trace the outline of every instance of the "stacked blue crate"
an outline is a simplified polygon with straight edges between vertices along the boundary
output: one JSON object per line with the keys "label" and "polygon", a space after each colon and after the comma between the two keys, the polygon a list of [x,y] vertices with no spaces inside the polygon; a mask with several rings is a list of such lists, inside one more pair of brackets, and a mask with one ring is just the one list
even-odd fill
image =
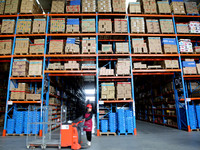
{"label": "stacked blue crate", "polygon": [[81,5],[81,1],[79,0],[70,0],[70,5]]}
{"label": "stacked blue crate", "polygon": [[22,134],[24,130],[23,129],[24,125],[23,127],[24,123],[24,112],[22,111],[17,111],[16,114],[16,118],[15,129],[15,133],[18,134]]}
{"label": "stacked blue crate", "polygon": [[34,111],[33,114],[33,119],[32,132],[34,134],[39,134],[39,124],[35,124],[40,122],[40,112],[38,111]]}
{"label": "stacked blue crate", "polygon": [[189,120],[191,129],[196,129],[197,125],[197,119],[195,113],[195,106],[193,105],[189,105],[188,108],[189,116]]}
{"label": "stacked blue crate", "polygon": [[126,133],[125,117],[124,109],[119,109],[117,110],[118,114],[118,133]]}
{"label": "stacked blue crate", "polygon": [[7,126],[6,130],[7,134],[13,134],[14,132],[15,124],[15,120],[13,119],[8,119],[7,122]]}
{"label": "stacked blue crate", "polygon": [[134,130],[133,127],[133,112],[130,110],[125,110],[126,124],[126,130],[128,133],[132,133],[132,135]]}
{"label": "stacked blue crate", "polygon": [[101,132],[108,132],[108,120],[101,120]]}
{"label": "stacked blue crate", "polygon": [[196,105],[196,112],[197,120],[198,124],[197,127],[200,128],[200,105]]}
{"label": "stacked blue crate", "polygon": [[67,25],[79,25],[79,18],[75,18],[71,19],[73,18],[68,18],[67,21]]}
{"label": "stacked blue crate", "polygon": [[30,112],[26,111],[24,113],[24,133],[27,134],[31,134],[32,132],[32,128],[33,116],[33,112],[29,111]]}
{"label": "stacked blue crate", "polygon": [[110,113],[109,116],[109,128],[110,132],[116,132],[116,113]]}

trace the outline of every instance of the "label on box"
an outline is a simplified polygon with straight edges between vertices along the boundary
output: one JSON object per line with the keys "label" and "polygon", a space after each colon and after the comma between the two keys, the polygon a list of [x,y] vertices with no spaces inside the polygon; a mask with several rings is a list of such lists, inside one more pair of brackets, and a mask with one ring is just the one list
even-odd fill
{"label": "label on box", "polygon": [[13,105],[13,101],[8,101],[7,104],[9,105]]}

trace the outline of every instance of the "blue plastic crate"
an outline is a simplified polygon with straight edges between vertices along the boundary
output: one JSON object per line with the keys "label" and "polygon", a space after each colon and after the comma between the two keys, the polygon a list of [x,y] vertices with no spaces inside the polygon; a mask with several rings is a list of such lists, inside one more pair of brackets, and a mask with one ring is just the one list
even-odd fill
{"label": "blue plastic crate", "polygon": [[78,18],[76,19],[67,19],[67,25],[79,25],[79,19]]}
{"label": "blue plastic crate", "polygon": [[108,120],[101,120],[101,132],[108,132]]}
{"label": "blue plastic crate", "polygon": [[110,132],[116,132],[116,114],[114,113],[110,113],[109,116],[109,128]]}
{"label": "blue plastic crate", "polygon": [[126,120],[126,131],[129,133],[133,133],[134,129],[133,128],[133,117],[127,117]]}
{"label": "blue plastic crate", "polygon": [[16,113],[15,128],[15,133],[18,134],[22,134],[24,130],[24,112],[22,111],[17,111]]}
{"label": "blue plastic crate", "polygon": [[197,123],[197,127],[200,128],[200,105],[196,105],[196,109]]}
{"label": "blue plastic crate", "polygon": [[6,130],[7,134],[13,134],[14,132],[15,124],[15,120],[13,119],[8,119],[7,122],[7,126]]}
{"label": "blue plastic crate", "polygon": [[197,127],[197,120],[195,112],[195,106],[193,105],[189,105],[188,108],[189,116],[189,120],[191,129],[196,129]]}
{"label": "blue plastic crate", "polygon": [[81,1],[79,0],[70,0],[70,5],[81,5]]}
{"label": "blue plastic crate", "polygon": [[[41,122],[40,121],[40,112],[34,112],[33,115],[33,123]],[[32,127],[32,133],[35,134],[39,134],[39,124],[33,124]]]}

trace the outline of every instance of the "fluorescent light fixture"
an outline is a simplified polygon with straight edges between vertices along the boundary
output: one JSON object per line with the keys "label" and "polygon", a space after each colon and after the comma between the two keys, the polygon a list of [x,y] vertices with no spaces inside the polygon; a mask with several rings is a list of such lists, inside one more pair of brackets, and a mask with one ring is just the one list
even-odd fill
{"label": "fluorescent light fixture", "polygon": [[86,100],[93,101],[95,101],[95,97],[93,96],[86,96]]}
{"label": "fluorescent light fixture", "polygon": [[95,94],[95,89],[85,89],[85,94],[88,95]]}

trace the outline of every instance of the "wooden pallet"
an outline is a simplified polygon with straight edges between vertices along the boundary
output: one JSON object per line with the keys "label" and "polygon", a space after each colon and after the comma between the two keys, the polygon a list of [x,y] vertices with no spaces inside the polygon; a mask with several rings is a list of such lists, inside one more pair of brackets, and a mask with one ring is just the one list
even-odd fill
{"label": "wooden pallet", "polygon": [[115,98],[108,98],[110,99],[105,98],[101,98],[101,101],[106,101],[104,100],[108,101],[115,100]]}
{"label": "wooden pallet", "polygon": [[96,68],[82,68],[82,70],[96,70]]}
{"label": "wooden pallet", "polygon": [[30,34],[32,33],[26,32],[17,32],[17,34]]}
{"label": "wooden pallet", "polygon": [[112,33],[112,31],[99,31],[99,33]]}
{"label": "wooden pallet", "polygon": [[68,34],[77,34],[81,32],[79,31],[75,32],[65,32]]}
{"label": "wooden pallet", "polygon": [[45,32],[32,32],[32,34],[45,34]]}
{"label": "wooden pallet", "polygon": [[115,98],[118,100],[131,100],[131,98]]}
{"label": "wooden pallet", "polygon": [[193,54],[193,52],[181,52],[181,54]]}
{"label": "wooden pallet", "polygon": [[63,52],[49,52],[49,54],[63,54]]}
{"label": "wooden pallet", "polygon": [[191,129],[191,131],[200,131],[200,129]]}
{"label": "wooden pallet", "polygon": [[102,54],[113,54],[113,52],[112,51],[108,52],[100,51],[97,53]]}
{"label": "wooden pallet", "polygon": [[115,32],[117,31],[113,32],[118,34],[119,33],[124,34],[128,34],[128,32]]}
{"label": "wooden pallet", "polygon": [[121,135],[127,135],[126,131],[125,133],[123,133],[117,132],[119,133],[116,134]]}
{"label": "wooden pallet", "polygon": [[58,31],[60,32],[57,31],[55,32],[49,32],[52,34],[64,34],[66,32]]}
{"label": "wooden pallet", "polygon": [[161,67],[155,67],[153,68],[147,68],[147,70],[151,70],[160,69],[164,69]]}
{"label": "wooden pallet", "polygon": [[81,54],[96,54],[96,52],[84,52]]}
{"label": "wooden pallet", "polygon": [[24,76],[12,75],[12,77],[27,77],[25,76]]}
{"label": "wooden pallet", "polygon": [[63,70],[63,68],[61,69],[62,68],[57,68],[51,69],[53,68],[47,68],[47,70]]}
{"label": "wooden pallet", "polygon": [[109,77],[116,76],[114,74],[112,75],[100,75],[100,77]]}
{"label": "wooden pallet", "polygon": [[178,54],[178,52],[164,52],[164,54]]}
{"label": "wooden pallet", "polygon": [[12,54],[10,53],[8,54],[0,54],[0,56],[7,56]]}
{"label": "wooden pallet", "polygon": [[65,54],[80,54],[80,52],[65,52]]}
{"label": "wooden pallet", "polygon": [[131,54],[128,52],[116,52],[116,54]]}
{"label": "wooden pallet", "polygon": [[171,33],[167,32],[163,32],[161,31],[162,34],[176,34],[173,32],[169,32]]}
{"label": "wooden pallet", "polygon": [[164,54],[161,52],[149,52],[149,54]]}
{"label": "wooden pallet", "polygon": [[6,136],[27,136],[24,134],[18,134],[12,133],[14,134],[6,134]]}
{"label": "wooden pallet", "polygon": [[26,101],[40,101],[40,99],[26,99]]}
{"label": "wooden pallet", "polygon": [[10,99],[10,101],[25,101],[27,100],[21,99]]}
{"label": "wooden pallet", "polygon": [[133,70],[143,70],[148,68],[133,68]]}
{"label": "wooden pallet", "polygon": [[14,55],[29,55],[29,53],[14,53]]}
{"label": "wooden pallet", "polygon": [[116,133],[114,132],[100,132],[100,136],[104,136],[102,135],[108,136],[112,136],[110,135],[116,136]]}
{"label": "wooden pallet", "polygon": [[130,74],[116,74],[116,76],[130,76]]}
{"label": "wooden pallet", "polygon": [[28,77],[42,77],[42,75],[28,75]]}
{"label": "wooden pallet", "polygon": [[64,14],[64,12],[52,12],[49,14]]}
{"label": "wooden pallet", "polygon": [[45,53],[30,53],[30,55],[43,55]]}
{"label": "wooden pallet", "polygon": [[64,70],[71,70],[71,71],[75,70],[79,70],[79,68],[66,68],[68,69],[64,68]]}

